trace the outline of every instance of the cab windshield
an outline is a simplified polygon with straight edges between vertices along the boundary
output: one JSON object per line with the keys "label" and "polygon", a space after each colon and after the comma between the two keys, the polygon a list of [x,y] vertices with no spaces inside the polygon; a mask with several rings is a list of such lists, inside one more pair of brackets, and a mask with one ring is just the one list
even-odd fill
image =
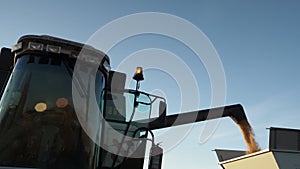
{"label": "cab windshield", "polygon": [[[64,168],[80,169],[91,168],[93,164],[93,157],[95,153],[95,145],[84,132],[77,118],[72,101],[72,71],[63,60],[62,57],[45,57],[37,55],[27,55],[19,58],[15,66],[0,103],[0,166],[15,167],[38,168],[48,168],[55,169]],[[104,88],[104,79],[103,74],[99,71],[96,78],[96,95],[101,93]],[[97,98],[103,97],[99,95]]]}

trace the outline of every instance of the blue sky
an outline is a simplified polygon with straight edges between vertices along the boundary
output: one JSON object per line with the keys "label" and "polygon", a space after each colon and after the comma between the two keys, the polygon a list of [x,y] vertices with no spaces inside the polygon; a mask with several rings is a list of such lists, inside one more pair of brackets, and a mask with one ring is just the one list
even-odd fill
{"label": "blue sky", "polygon": [[[47,1],[30,0],[26,1],[3,0],[0,6],[0,46],[11,47],[22,34],[47,34],[85,43],[92,34],[107,23],[120,17],[139,12],[160,12],[172,14],[187,20],[195,25],[204,32],[217,50],[225,70],[227,86],[227,93],[226,104],[241,103],[244,107],[257,136],[257,140],[263,149],[267,148],[268,134],[267,128],[273,126],[299,128],[300,113],[298,109],[300,94],[300,78],[299,74],[300,58],[300,1],[296,0],[255,0],[241,1],[233,0],[223,1],[209,0],[189,1],[170,0],[160,1],[156,0],[150,1],[125,0],[99,1],[61,1],[57,0]],[[205,143],[199,143],[200,132],[205,124],[201,123],[195,125],[187,138],[170,151],[165,154],[163,164],[165,169],[179,169],[184,167],[191,169],[219,169],[216,156],[211,150],[216,148],[245,149],[245,144],[238,128],[229,118],[221,120],[218,128],[212,137]],[[179,56],[191,69],[197,80],[201,97],[200,108],[206,108],[210,106],[210,82],[206,71],[201,62],[197,61],[195,54],[182,44],[166,37],[151,35],[145,35],[128,39],[115,46],[109,53],[112,63],[112,68],[116,69],[119,63],[128,55],[138,50],[149,48],[158,48],[170,51]],[[156,71],[149,71],[144,73],[146,78],[142,85],[142,89],[150,91],[156,89],[162,89],[166,94],[170,113],[180,111],[178,98],[180,94],[174,80],[162,74],[155,76]],[[160,83],[156,81],[160,79]]]}

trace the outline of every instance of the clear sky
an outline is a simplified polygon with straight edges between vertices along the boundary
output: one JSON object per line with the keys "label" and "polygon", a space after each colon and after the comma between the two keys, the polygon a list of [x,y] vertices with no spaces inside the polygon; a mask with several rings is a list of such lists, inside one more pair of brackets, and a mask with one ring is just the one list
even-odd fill
{"label": "clear sky", "polygon": [[[85,43],[92,34],[109,22],[120,17],[139,12],[159,12],[172,14],[187,20],[203,31],[215,47],[224,66],[227,86],[226,104],[241,103],[244,107],[250,122],[256,133],[257,140],[263,150],[268,147],[268,127],[284,127],[299,128],[300,112],[298,108],[300,95],[300,78],[299,74],[300,60],[300,0],[229,0],[225,1],[207,0],[189,0],[181,1],[177,0],[151,1],[132,0],[88,1],[65,1],[55,0],[49,1],[29,0],[25,1],[9,0],[2,0],[0,7],[0,46],[11,47],[22,34],[47,34]],[[221,120],[216,132],[205,143],[199,143],[200,133],[205,123],[196,124],[183,141],[165,154],[163,164],[164,169],[220,169],[216,156],[211,150],[216,148],[237,149],[245,149],[246,147],[238,128],[228,117]],[[154,35],[144,35],[135,37],[121,42],[108,53],[111,58],[112,68],[116,69],[122,60],[132,53],[141,49],[156,48],[167,50],[179,56],[191,69],[198,83],[200,96],[200,109],[210,107],[210,82],[206,71],[200,61],[195,60],[196,56],[187,47],[173,39]],[[150,70],[145,72],[145,80],[142,84],[142,90],[148,90],[161,89],[167,97],[169,114],[181,111],[178,87],[173,79],[161,74],[159,76],[154,74],[159,72]],[[192,104],[189,109],[195,109]],[[193,100],[192,94],[189,99]]]}

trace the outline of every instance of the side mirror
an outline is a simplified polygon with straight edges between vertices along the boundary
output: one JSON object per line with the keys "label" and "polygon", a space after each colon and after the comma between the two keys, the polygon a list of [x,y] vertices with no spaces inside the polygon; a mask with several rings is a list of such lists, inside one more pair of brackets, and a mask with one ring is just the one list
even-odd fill
{"label": "side mirror", "polygon": [[126,74],[119,72],[113,71],[109,71],[108,82],[107,81],[108,90],[106,96],[106,111],[105,118],[108,119],[113,120],[126,121],[126,100],[124,94],[124,90],[126,78]]}
{"label": "side mirror", "polygon": [[112,92],[118,92],[122,93],[124,90],[126,79],[126,74],[119,72],[114,71],[110,71],[109,73],[108,82],[108,89]]}
{"label": "side mirror", "polygon": [[12,66],[13,66],[14,58],[13,54],[9,48],[3,48],[1,49],[0,60],[0,96],[1,98],[3,93],[6,85],[11,72]]}
{"label": "side mirror", "polygon": [[158,119],[163,123],[165,123],[166,115],[166,111],[167,107],[166,109],[167,106],[165,102],[164,101],[160,101],[159,106],[159,118]]}

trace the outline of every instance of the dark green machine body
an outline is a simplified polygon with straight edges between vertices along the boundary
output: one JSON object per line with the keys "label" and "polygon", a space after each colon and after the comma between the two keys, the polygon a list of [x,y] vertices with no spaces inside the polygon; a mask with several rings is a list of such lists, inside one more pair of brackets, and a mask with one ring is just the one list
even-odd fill
{"label": "dark green machine body", "polygon": [[[25,168],[42,168],[57,169],[61,168],[84,169],[106,169],[110,168],[127,169],[143,169],[146,145],[149,140],[148,134],[151,130],[229,116],[239,121],[247,118],[241,105],[236,105],[186,113],[178,120],[178,114],[166,116],[166,106],[164,98],[135,90],[124,90],[126,74],[109,70],[109,59],[104,53],[89,46],[53,37],[29,35],[20,38],[17,45],[11,49],[5,48],[1,49],[0,68],[0,87],[1,91],[0,114],[0,167]],[[90,67],[95,67],[95,57],[100,63],[89,77],[95,87],[93,92],[100,110],[100,116],[104,118],[95,126],[97,139],[91,137],[80,121],[80,115],[75,110],[72,95],[72,89],[78,89],[83,96],[91,90],[83,85],[85,79],[74,78],[75,64],[83,47],[89,56],[83,59],[84,64],[79,66],[79,71],[88,72]],[[122,135],[129,136],[131,140],[125,139],[125,137],[115,137],[111,132],[111,128]],[[157,102],[158,111],[153,108]]]}

